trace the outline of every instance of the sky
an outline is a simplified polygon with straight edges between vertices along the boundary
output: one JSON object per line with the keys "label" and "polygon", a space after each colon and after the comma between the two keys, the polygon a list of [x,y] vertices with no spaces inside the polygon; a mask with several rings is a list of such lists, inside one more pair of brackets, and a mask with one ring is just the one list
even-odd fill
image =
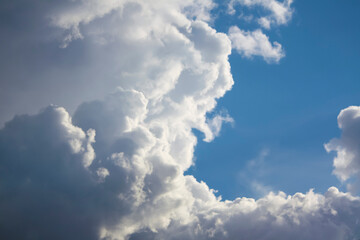
{"label": "sky", "polygon": [[[295,1],[292,5],[294,9],[293,17],[287,26],[282,26],[269,33],[273,41],[279,41],[285,49],[286,55],[278,64],[268,64],[258,57],[248,59],[236,54],[229,55],[235,83],[231,91],[218,101],[218,109],[226,109],[236,122],[233,126],[225,126],[219,137],[210,143],[199,142],[196,149],[196,164],[191,172],[211,185],[229,200],[241,195],[260,197],[264,192],[257,192],[248,185],[248,181],[258,181],[274,191],[281,190],[291,194],[313,188],[320,192],[325,192],[330,184],[346,191],[345,186],[332,175],[332,155],[327,153],[322,145],[330,139],[341,134],[335,120],[340,110],[352,105],[359,105],[360,48],[357,43],[360,39],[360,19],[358,12],[360,5],[358,1],[329,1],[325,4],[318,1]],[[263,173],[253,172],[243,179],[239,176],[248,162],[259,157],[262,151],[268,152],[262,164]],[[215,22],[215,28],[225,32],[230,20],[219,17]],[[222,160],[224,164],[221,169],[217,169],[217,160],[225,151],[226,155]],[[238,181],[235,186],[226,183]],[[245,24],[240,19],[238,25]]]}
{"label": "sky", "polygon": [[153,0],[85,0],[47,1],[5,0],[0,7],[0,161],[0,239],[99,239],[103,240],[170,239],[360,239],[360,104],[359,100],[360,52],[360,5],[359,1],[253,0]]}

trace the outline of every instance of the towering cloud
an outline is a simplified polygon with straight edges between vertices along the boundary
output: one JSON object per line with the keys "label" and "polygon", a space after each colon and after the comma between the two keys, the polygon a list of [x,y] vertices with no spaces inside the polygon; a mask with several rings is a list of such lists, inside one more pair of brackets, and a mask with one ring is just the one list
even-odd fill
{"label": "towering cloud", "polygon": [[[81,103],[71,115],[63,108],[52,105],[34,115],[20,115],[7,122],[0,132],[0,239],[239,239],[308,239],[312,238],[351,239],[358,235],[359,223],[360,199],[331,187],[324,195],[312,192],[288,196],[284,193],[272,193],[258,200],[243,197],[232,201],[221,201],[207,185],[184,173],[193,163],[194,148],[197,140],[191,129],[198,129],[204,133],[205,141],[210,141],[219,133],[222,123],[234,121],[228,116],[221,113],[208,120],[206,114],[214,110],[217,99],[223,96],[233,85],[228,57],[231,52],[230,38],[209,26],[211,8],[215,6],[211,1],[149,1],[145,0],[101,1],[36,1],[25,9],[27,1],[5,2],[0,12],[22,12],[20,19],[10,19],[4,27],[9,33],[6,44],[13,47],[4,51],[9,55],[19,48],[25,51],[21,61],[30,65],[22,66],[18,55],[7,66],[20,66],[21,73],[9,68],[4,76],[24,84],[21,79],[25,73],[40,93],[46,92],[48,84],[57,84],[58,102],[65,101]],[[11,32],[12,27],[27,19],[31,31]],[[19,36],[24,36],[12,46],[8,41]],[[267,49],[260,48],[257,53],[265,58]],[[42,67],[34,70],[30,68],[40,63]],[[35,45],[39,51],[30,51]]]}

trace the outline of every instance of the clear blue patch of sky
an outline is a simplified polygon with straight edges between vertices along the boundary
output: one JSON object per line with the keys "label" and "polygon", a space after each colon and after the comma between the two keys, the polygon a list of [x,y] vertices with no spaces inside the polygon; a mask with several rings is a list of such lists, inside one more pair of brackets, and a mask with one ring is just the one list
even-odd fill
{"label": "clear blue patch of sky", "polygon": [[[226,109],[235,121],[234,127],[225,124],[220,136],[210,143],[199,141],[195,151],[196,163],[188,172],[199,180],[203,180],[212,188],[219,190],[219,194],[228,199],[242,196],[259,198],[259,194],[250,183],[257,182],[269,187],[275,191],[281,190],[289,194],[308,191],[312,187],[318,192],[325,192],[330,185],[346,190],[331,172],[333,154],[327,154],[322,145],[334,137],[339,137],[341,133],[337,126],[336,118],[340,110],[351,105],[360,105],[360,2],[355,0],[341,1],[324,1],[296,0],[293,5],[295,12],[291,21],[287,26],[280,26],[263,32],[270,36],[270,41],[279,41],[285,49],[286,55],[278,64],[268,64],[259,57],[247,60],[234,52],[230,57],[230,61],[235,84],[232,90],[219,100],[217,110]],[[226,32],[231,25],[237,25],[246,30],[253,30],[257,28],[256,24],[245,24],[243,20],[225,14],[223,6],[214,24],[218,31]],[[257,158],[265,148],[269,151],[259,166],[255,165],[250,171],[247,166],[249,161]],[[246,179],[238,176],[248,171]],[[202,134],[195,132],[202,139]]]}

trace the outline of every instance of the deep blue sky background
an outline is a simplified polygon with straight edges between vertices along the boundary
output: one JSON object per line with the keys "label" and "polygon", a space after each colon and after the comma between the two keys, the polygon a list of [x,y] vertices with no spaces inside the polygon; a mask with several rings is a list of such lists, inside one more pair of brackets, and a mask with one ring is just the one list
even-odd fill
{"label": "deep blue sky background", "polygon": [[[195,151],[196,165],[188,171],[199,180],[203,180],[212,188],[219,190],[219,195],[226,199],[244,196],[260,198],[261,193],[254,191],[249,182],[255,181],[265,185],[276,191],[280,190],[290,194],[297,192],[305,192],[312,188],[317,192],[323,192],[331,186],[346,190],[331,172],[333,154],[326,153],[323,144],[340,135],[336,118],[341,109],[351,105],[360,105],[360,1],[354,0],[342,1],[338,0],[322,1],[298,0],[292,5],[295,10],[292,20],[287,26],[281,26],[263,32],[270,36],[270,42],[277,41],[285,48],[286,56],[277,64],[268,64],[261,58],[245,59],[234,52],[230,58],[235,85],[219,102],[217,111],[226,109],[235,121],[235,126],[225,125],[220,136],[210,143],[199,141]],[[220,14],[214,24],[218,31],[226,32],[230,25],[237,25],[246,30],[254,30],[258,25],[250,26],[239,19]],[[265,148],[268,152],[262,163],[250,169],[246,166],[251,159],[256,159]],[[241,173],[247,176],[246,180],[240,177]]]}

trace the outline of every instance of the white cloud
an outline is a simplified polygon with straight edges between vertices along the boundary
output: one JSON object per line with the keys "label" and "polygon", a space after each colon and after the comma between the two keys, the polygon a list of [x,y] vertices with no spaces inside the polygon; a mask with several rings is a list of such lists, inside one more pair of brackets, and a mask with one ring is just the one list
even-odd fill
{"label": "white cloud", "polygon": [[[359,229],[360,198],[356,198],[344,193],[338,191],[335,187],[331,187],[324,195],[317,194],[310,190],[307,194],[297,193],[291,196],[281,192],[277,194],[271,193],[263,198],[257,200],[246,198],[238,198],[233,201],[217,202],[214,199],[211,204],[210,200],[202,201],[198,199],[196,203],[197,219],[190,225],[172,224],[166,231],[160,231],[155,239],[256,239],[329,239],[333,240],[348,239],[352,239],[360,234]],[[141,239],[154,239],[144,237]]]}
{"label": "white cloud", "polygon": [[[19,22],[30,25],[23,32],[10,34],[2,48],[6,57],[21,50],[25,53],[6,63],[3,74],[9,80],[28,76],[16,84],[25,85],[28,80],[33,88],[25,88],[33,95],[57,94],[70,102],[81,103],[71,118],[66,109],[52,106],[37,114],[17,116],[0,129],[0,239],[186,239],[233,239],[242,236],[247,239],[312,239],[316,238],[343,239],[357,235],[360,199],[332,188],[324,195],[314,193],[287,195],[283,193],[271,194],[256,201],[248,198],[239,198],[233,201],[221,201],[207,185],[183,173],[192,165],[194,149],[197,140],[192,131],[193,127],[205,133],[205,139],[211,139],[219,133],[222,122],[231,122],[230,116],[218,116],[209,120],[205,116],[215,108],[217,99],[223,96],[233,85],[228,57],[231,52],[231,44],[227,35],[216,31],[205,21],[213,4],[209,1],[86,1],[47,2],[35,1],[28,9],[19,4],[11,5],[8,13],[21,12]],[[7,32],[18,23],[10,20],[6,26]],[[277,58],[272,54],[262,56],[270,61]],[[271,44],[260,51],[277,49]],[[67,47],[59,50],[59,43],[64,43]],[[56,84],[52,91],[48,84]],[[9,39],[18,40],[10,44]],[[39,102],[48,102],[46,98]]]}
{"label": "white cloud", "polygon": [[229,37],[232,42],[232,47],[240,54],[245,57],[250,58],[254,56],[259,56],[263,57],[265,61],[269,63],[274,62],[279,62],[281,58],[285,56],[284,52],[281,45],[277,42],[271,43],[268,37],[259,29],[252,32],[242,30],[235,26],[232,26],[229,30]]}
{"label": "white cloud", "polygon": [[[29,113],[33,114],[45,104],[52,103],[63,106],[72,114],[78,105],[84,102],[103,98],[117,87],[141,90],[147,97],[160,98],[174,87],[180,74],[188,79],[192,75],[193,92],[203,88],[202,81],[197,78],[208,71],[208,78],[213,80],[209,85],[208,90],[212,89],[220,97],[226,92],[220,87],[211,87],[218,75],[223,75],[223,80],[228,82],[226,89],[230,89],[232,84],[231,76],[224,76],[229,73],[226,58],[231,49],[226,35],[217,32],[199,20],[210,19],[209,12],[214,5],[212,1],[187,0],[183,1],[136,1],[132,0],[116,1],[94,1],[90,0],[78,1],[58,1],[46,2],[35,0],[30,6],[26,0],[19,0],[1,5],[1,11],[8,20],[0,26],[0,30],[3,42],[0,46],[0,74],[1,84],[0,93],[1,125],[15,114]],[[224,63],[220,66],[215,58],[220,57]],[[186,80],[181,80],[179,84],[186,85]],[[206,51],[213,46],[213,52]],[[200,67],[191,69],[191,65]],[[68,47],[63,50],[58,46]]]}
{"label": "white cloud", "polygon": [[266,17],[262,17],[258,19],[258,23],[264,28],[266,29],[270,29],[271,25],[271,21],[267,18]]}
{"label": "white cloud", "polygon": [[[360,147],[359,149],[360,141],[360,106],[351,106],[347,108],[342,110],[338,116],[338,127],[342,130],[342,134],[340,139],[333,139],[328,143],[324,145],[327,152],[334,151],[337,153],[333,163],[335,169],[334,169],[333,173],[343,182],[354,176],[359,182],[360,178]],[[353,186],[349,184],[350,188]]]}
{"label": "white cloud", "polygon": [[265,16],[258,17],[258,23],[263,27],[270,30],[271,25],[281,25],[286,24],[292,19],[293,10],[291,7],[293,0],[285,0],[281,2],[276,0],[231,0],[228,6],[231,14],[236,13],[234,8],[236,5],[240,5],[252,8],[256,6],[260,6],[269,12],[269,14]]}
{"label": "white cloud", "polygon": [[204,140],[205,141],[209,142],[213,140],[214,138],[218,136],[221,130],[223,123],[228,123],[233,124],[234,122],[233,118],[232,118],[226,113],[224,114],[215,115],[212,119],[207,119],[207,124],[209,127],[209,132]]}
{"label": "white cloud", "polygon": [[[146,228],[154,230],[166,228],[173,219],[186,223],[195,217],[189,210],[194,201],[183,174],[192,164],[196,138],[192,132],[193,127],[203,131],[208,139],[220,132],[220,119],[215,126],[207,121],[206,113],[213,110],[216,105],[216,99],[223,96],[233,85],[228,56],[231,52],[231,42],[225,34],[217,32],[205,22],[198,20],[206,17],[202,8],[208,8],[204,1],[160,1],[150,3],[146,1],[132,1],[116,2],[116,6],[107,0],[101,3],[93,1],[68,1],[53,9],[51,5],[36,14],[42,16],[51,13],[51,26],[41,22],[46,32],[40,38],[32,39],[25,33],[24,38],[37,45],[41,54],[33,53],[32,57],[44,67],[35,73],[29,72],[28,79],[43,91],[48,91],[47,86],[36,83],[38,74],[49,77],[50,81],[61,82],[66,91],[56,90],[74,102],[79,95],[84,103],[74,112],[73,123],[83,129],[96,129],[96,142],[94,142],[94,132],[89,132],[89,144],[80,144],[76,137],[70,134],[69,141],[75,154],[84,152],[85,167],[78,169],[69,164],[72,152],[62,151],[66,156],[56,154],[50,155],[45,151],[51,151],[51,142],[40,143],[21,133],[18,129],[30,123],[26,121],[8,130],[15,120],[10,121],[1,132],[5,136],[19,135],[18,143],[10,145],[3,141],[1,146],[9,151],[2,157],[9,161],[23,148],[33,149],[31,154],[27,154],[19,164],[32,163],[28,173],[18,172],[19,184],[8,175],[3,175],[6,189],[13,187],[19,194],[12,198],[6,190],[0,189],[1,196],[6,196],[0,207],[10,211],[0,217],[1,223],[8,221],[0,233],[2,239],[14,238],[21,239],[30,234],[38,238],[69,238],[66,234],[77,230],[77,239],[96,239],[100,236],[115,239],[123,239],[140,229]],[[36,156],[43,156],[51,162],[55,159],[70,169],[55,174],[58,169],[44,169],[43,162],[35,162]],[[42,180],[34,182],[34,188],[43,190],[38,192],[24,187],[24,193],[20,179],[37,178]],[[39,120],[32,132],[33,137],[43,128],[51,131],[52,127]],[[17,232],[13,226],[23,226],[32,221],[37,223],[32,228]],[[85,219],[72,227],[66,224],[57,230],[55,224],[70,223],[82,217]],[[54,222],[46,222],[46,213],[63,216]],[[1,169],[13,173],[18,169],[14,166],[1,164]],[[62,58],[76,64],[65,64],[53,62],[53,58]],[[50,137],[56,139],[71,132],[67,129]],[[18,208],[25,209],[13,218],[10,213]],[[66,49],[58,49],[59,43],[65,38]],[[28,118],[31,123],[41,117],[42,113]],[[25,212],[34,210],[41,213],[27,216]],[[114,93],[109,95],[101,94],[104,88]],[[73,177],[77,183],[71,185],[65,183]],[[90,99],[101,99],[91,101],[83,96],[84,92],[91,95]],[[30,56],[24,56],[24,61],[31,65]],[[48,39],[46,34],[52,35],[55,31],[57,37]],[[27,48],[29,43],[20,43],[19,47]],[[54,198],[44,199],[40,197],[52,194]],[[64,35],[60,34],[55,26],[64,30]],[[55,179],[47,181],[47,172]],[[46,211],[39,208],[43,203],[47,206]],[[48,182],[46,188],[41,188],[42,182]],[[31,8],[25,11],[30,16],[33,12]],[[81,39],[71,34],[77,32]],[[85,175],[84,180],[75,178]],[[74,81],[67,83],[67,77]],[[77,189],[83,185],[85,189]],[[24,195],[28,191],[30,196]]]}

